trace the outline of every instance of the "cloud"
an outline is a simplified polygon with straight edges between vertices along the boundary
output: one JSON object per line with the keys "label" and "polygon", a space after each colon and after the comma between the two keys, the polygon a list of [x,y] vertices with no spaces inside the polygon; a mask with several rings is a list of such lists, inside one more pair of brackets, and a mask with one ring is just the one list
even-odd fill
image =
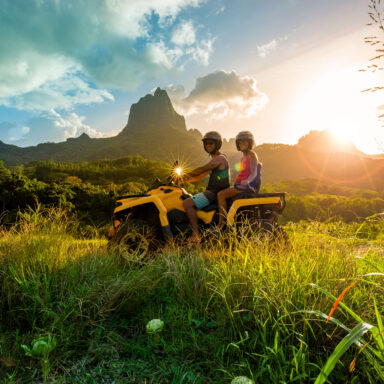
{"label": "cloud", "polygon": [[88,125],[84,124],[85,117],[80,116],[75,113],[70,113],[64,116],[54,113],[52,117],[52,123],[54,127],[61,131],[64,139],[75,137],[79,136],[80,134],[85,133],[91,137],[102,138],[103,134],[93,129]]}
{"label": "cloud", "polygon": [[[167,92],[169,96],[172,100],[180,101],[183,97],[185,92],[185,90],[184,86],[180,85],[169,84],[168,86],[164,87],[164,88]],[[156,88],[152,91],[154,92],[156,89]]]}
{"label": "cloud", "polygon": [[8,141],[9,142],[13,142],[19,140],[26,134],[29,132],[30,128],[26,126],[21,126],[17,124],[9,122],[4,122],[0,123],[0,140]]}
{"label": "cloud", "polygon": [[182,98],[184,87],[171,85],[166,88],[171,98],[179,109],[186,115],[202,114],[211,119],[221,119],[228,116],[234,116],[240,118],[253,116],[265,106],[268,101],[268,96],[257,89],[256,80],[249,76],[240,76],[235,71],[229,72],[223,70],[219,70],[197,79],[195,87],[186,98]]}
{"label": "cloud", "polygon": [[186,52],[190,55],[193,60],[202,64],[203,65],[207,66],[209,63],[209,59],[212,53],[213,49],[214,38],[209,40],[203,40],[198,44],[194,47],[187,50]]}
{"label": "cloud", "polygon": [[224,12],[225,11],[225,7],[224,5],[219,8],[217,10],[214,14],[216,16],[217,16]]}
{"label": "cloud", "polygon": [[24,94],[39,88],[48,81],[56,81],[67,73],[72,71],[74,67],[74,63],[70,60],[60,55],[44,55],[28,50],[21,55],[17,57],[13,55],[0,55],[0,97],[4,99]]}
{"label": "cloud", "polygon": [[157,43],[149,44],[148,49],[149,56],[151,57],[152,62],[160,66],[170,69],[173,67],[175,61],[182,55],[182,51],[178,48],[174,49],[169,49],[162,41]]}
{"label": "cloud", "polygon": [[[106,18],[114,22],[108,27],[121,36],[132,38],[136,38],[150,34],[150,25],[148,19],[153,13],[159,16],[159,25],[163,27],[173,23],[178,13],[188,6],[197,7],[204,1],[200,0],[164,0],[160,1],[156,0],[106,0],[102,2],[101,8],[107,12]],[[89,5],[94,5],[94,1],[88,0]]]}
{"label": "cloud", "polygon": [[[12,89],[11,87],[7,88],[3,82],[3,87],[0,86],[0,95],[7,94],[8,89],[8,95],[0,97],[0,105],[23,110],[33,110],[70,109],[75,105],[97,103],[101,103],[107,100],[114,101],[113,95],[106,90],[93,88],[89,84],[81,78],[81,74],[77,72],[75,67],[68,67],[65,72],[55,76],[51,76],[39,69],[35,71],[33,76],[26,80],[25,84],[20,84]],[[1,85],[1,79],[7,77],[4,75],[0,75],[0,83]],[[1,89],[6,90],[2,94]]]}
{"label": "cloud", "polygon": [[[0,52],[7,52],[0,56],[0,104],[17,108],[45,110],[51,108],[70,109],[78,103],[93,103],[112,99],[112,94],[104,89],[133,89],[146,79],[151,79],[174,68],[182,68],[185,63],[191,61],[206,65],[212,52],[213,39],[201,37],[197,38],[197,33],[191,20],[183,20],[175,26],[179,13],[189,7],[197,7],[205,0],[102,0],[98,1],[86,0],[79,2],[75,0],[36,0],[24,1],[3,0],[0,16]],[[48,97],[52,97],[52,102],[42,102]]]}
{"label": "cloud", "polygon": [[281,41],[287,40],[287,36],[283,36],[285,37],[280,37],[276,39],[271,40],[271,41],[260,46],[257,46],[257,50],[259,54],[260,57],[264,58],[270,53],[276,49],[278,45]]}
{"label": "cloud", "polygon": [[187,45],[191,45],[195,42],[196,38],[196,34],[194,26],[192,22],[193,21],[188,21],[181,23],[174,31],[171,40],[175,45],[181,45],[179,46]]}
{"label": "cloud", "polygon": [[0,140],[20,146],[35,145],[44,142],[60,142],[73,137],[77,137],[84,133],[93,138],[111,137],[111,132],[105,134],[97,131],[84,122],[85,117],[80,116],[73,112],[60,114],[53,110],[42,113],[28,120],[22,124],[18,124],[10,122],[4,122],[0,123]]}
{"label": "cloud", "polygon": [[259,52],[260,57],[266,57],[266,55],[276,49],[277,45],[277,43],[276,39],[273,39],[273,40],[267,43],[260,46],[257,46],[258,54]]}

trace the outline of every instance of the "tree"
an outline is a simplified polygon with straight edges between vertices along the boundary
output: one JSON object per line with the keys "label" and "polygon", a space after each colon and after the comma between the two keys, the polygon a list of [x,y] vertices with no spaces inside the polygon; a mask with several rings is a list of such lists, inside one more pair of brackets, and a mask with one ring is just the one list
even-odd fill
{"label": "tree", "polygon": [[[368,14],[371,20],[372,21],[366,25],[369,26],[375,26],[378,28],[379,36],[368,36],[364,38],[365,42],[366,43],[374,47],[375,51],[375,56],[368,60],[373,63],[370,64],[364,69],[359,70],[363,72],[368,70],[372,72],[383,71],[384,67],[379,64],[375,64],[379,61],[383,59],[384,55],[384,42],[383,38],[384,26],[384,6],[381,0],[369,0],[368,8],[369,8]],[[375,86],[363,90],[362,92],[374,92],[379,91],[384,89],[384,86]],[[378,117],[379,121],[384,124],[384,113],[380,113]],[[384,105],[377,107],[382,112],[384,109]],[[383,146],[382,150],[384,153],[384,147],[382,143],[379,143]]]}
{"label": "tree", "polygon": [[[368,14],[371,20],[372,21],[366,25],[369,26],[375,26],[379,29],[380,35],[378,36],[368,36],[364,38],[364,42],[374,47],[375,51],[375,56],[368,60],[374,63],[369,65],[365,68],[360,70],[362,72],[369,70],[373,72],[380,71],[384,70],[383,66],[376,64],[377,60],[382,60],[384,56],[384,42],[383,38],[384,26],[384,6],[381,0],[369,0],[368,8],[369,8]],[[376,86],[364,90],[361,92],[375,92],[384,89],[384,86]],[[383,114],[378,117],[383,119],[384,115]]]}

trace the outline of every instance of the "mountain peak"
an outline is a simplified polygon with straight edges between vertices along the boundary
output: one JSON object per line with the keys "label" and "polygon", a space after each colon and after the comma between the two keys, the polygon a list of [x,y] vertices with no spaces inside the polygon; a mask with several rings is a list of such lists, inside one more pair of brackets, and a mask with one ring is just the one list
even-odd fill
{"label": "mountain peak", "polygon": [[157,88],[154,93],[154,96],[157,97],[161,97],[165,96],[168,97],[168,95],[166,91],[161,89],[162,88],[158,87]]}
{"label": "mountain peak", "polygon": [[78,137],[67,138],[66,142],[76,142],[80,140],[81,141],[85,141],[90,140],[89,134],[88,136],[85,132],[83,133]]}
{"label": "mountain peak", "polygon": [[89,135],[84,132],[85,133],[83,133],[77,138],[80,139],[90,139]]}
{"label": "mountain peak", "polygon": [[173,131],[186,132],[186,127],[184,117],[178,114],[174,109],[171,101],[166,91],[158,87],[153,94],[148,94],[140,99],[137,103],[132,104],[127,125],[120,134],[121,135],[133,134],[137,135],[160,134],[172,134]]}

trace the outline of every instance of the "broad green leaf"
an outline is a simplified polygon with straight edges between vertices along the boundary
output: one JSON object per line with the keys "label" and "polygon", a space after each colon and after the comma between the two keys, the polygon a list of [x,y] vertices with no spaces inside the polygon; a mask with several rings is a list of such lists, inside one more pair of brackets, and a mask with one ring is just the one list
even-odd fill
{"label": "broad green leaf", "polygon": [[384,353],[384,336],[383,334],[384,330],[383,323],[381,317],[381,316],[378,310],[377,305],[375,298],[373,298],[374,305],[376,317],[377,318],[378,330],[377,334],[376,335],[371,331],[373,335],[378,346],[382,353]]}
{"label": "broad green leaf", "polygon": [[332,354],[328,359],[326,363],[317,378],[314,384],[322,384],[326,382],[327,378],[334,368],[336,364],[340,358],[350,347],[354,343],[374,326],[364,322],[362,322],[355,326],[352,330],[337,346]]}
{"label": "broad green leaf", "polygon": [[[365,342],[363,339],[355,340],[356,346],[360,348],[364,348],[362,352],[375,368],[379,374],[381,379],[384,379],[384,371],[382,375],[381,373],[382,369],[378,362],[376,358],[377,357],[382,361],[384,358],[383,354],[379,352],[379,350],[369,345],[362,344]],[[292,313],[301,313],[314,314],[327,319],[328,315],[320,311],[314,310],[303,310],[297,311]],[[329,321],[339,326],[349,333],[351,332],[351,329],[346,326],[341,322],[335,318],[331,317]],[[378,328],[373,326],[370,330],[372,334],[378,333]]]}

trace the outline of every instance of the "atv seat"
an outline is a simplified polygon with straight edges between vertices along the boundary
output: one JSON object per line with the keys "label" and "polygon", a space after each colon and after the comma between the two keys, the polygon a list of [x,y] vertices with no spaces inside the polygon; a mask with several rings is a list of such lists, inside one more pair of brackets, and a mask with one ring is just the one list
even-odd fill
{"label": "atv seat", "polygon": [[[240,199],[246,199],[256,197],[266,197],[264,196],[260,196],[258,193],[254,192],[248,193],[250,192],[244,192],[234,197],[227,199],[227,204],[228,208],[232,205],[233,201]],[[202,211],[209,212],[213,210],[217,210],[218,208],[218,204],[219,203],[215,202],[201,209]]]}

